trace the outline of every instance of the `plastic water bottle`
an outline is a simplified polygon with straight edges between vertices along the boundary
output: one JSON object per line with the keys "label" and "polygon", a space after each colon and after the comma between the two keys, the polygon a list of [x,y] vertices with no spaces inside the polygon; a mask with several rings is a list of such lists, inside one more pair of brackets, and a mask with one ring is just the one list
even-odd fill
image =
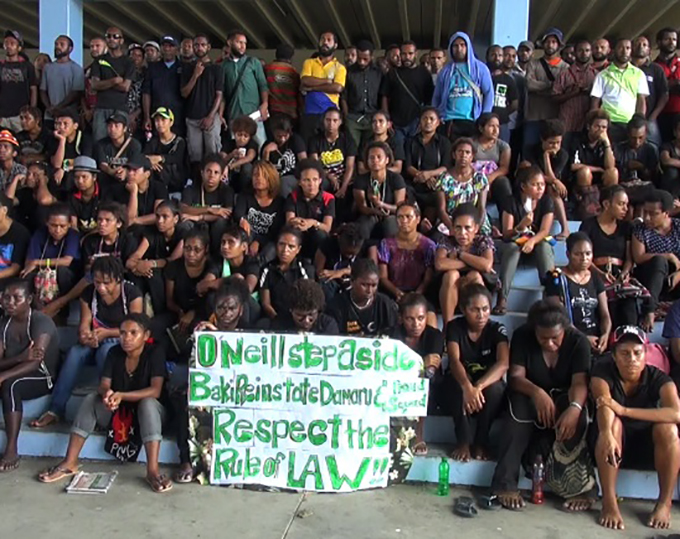
{"label": "plastic water bottle", "polygon": [[574,158],[574,164],[580,164],[581,162],[579,157],[579,153],[578,150],[576,150]]}
{"label": "plastic water bottle", "polygon": [[448,496],[450,491],[449,476],[450,469],[448,461],[446,457],[442,457],[439,467],[439,477],[437,495],[440,496]]}
{"label": "plastic water bottle", "polygon": [[537,504],[544,504],[544,498],[543,487],[545,475],[543,460],[541,455],[537,455],[533,465],[532,476],[532,503]]}

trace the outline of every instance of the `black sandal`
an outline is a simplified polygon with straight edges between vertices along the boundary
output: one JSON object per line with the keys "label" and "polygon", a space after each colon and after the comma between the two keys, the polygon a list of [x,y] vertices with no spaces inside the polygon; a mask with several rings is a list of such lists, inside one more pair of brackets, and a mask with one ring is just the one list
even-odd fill
{"label": "black sandal", "polygon": [[454,505],[454,512],[455,514],[464,518],[473,518],[477,516],[478,512],[474,505],[474,500],[467,496],[462,496],[457,498]]}
{"label": "black sandal", "polygon": [[497,495],[492,494],[487,496],[480,496],[478,500],[478,505],[482,508],[486,510],[498,510],[503,507]]}

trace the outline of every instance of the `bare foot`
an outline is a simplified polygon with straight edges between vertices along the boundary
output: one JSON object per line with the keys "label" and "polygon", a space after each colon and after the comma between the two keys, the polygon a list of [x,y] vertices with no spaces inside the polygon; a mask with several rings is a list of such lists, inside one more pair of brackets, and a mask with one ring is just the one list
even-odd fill
{"label": "bare foot", "polygon": [[519,491],[505,492],[500,492],[496,493],[497,497],[501,504],[504,508],[517,511],[523,509],[526,504]]}
{"label": "bare foot", "polygon": [[617,502],[615,501],[611,504],[603,502],[603,506],[600,515],[599,521],[600,525],[606,528],[617,530],[621,530],[625,529],[622,517]]}
{"label": "bare foot", "polygon": [[506,314],[507,310],[507,299],[499,296],[497,300],[496,306],[492,309],[492,314],[497,315],[502,315]]}
{"label": "bare foot", "polygon": [[480,446],[473,446],[471,453],[472,458],[476,460],[485,461],[490,460],[490,456],[487,450]]}
{"label": "bare foot", "polygon": [[647,525],[652,528],[657,529],[666,529],[670,528],[670,521],[671,505],[657,503],[649,518]]}
{"label": "bare foot", "polygon": [[428,452],[428,448],[426,443],[423,441],[418,441],[414,446],[413,450],[415,455],[420,456],[426,456]]}
{"label": "bare foot", "polygon": [[467,444],[462,444],[457,446],[451,454],[451,458],[454,460],[464,462],[470,462],[471,458],[470,446]]}
{"label": "bare foot", "polygon": [[582,512],[589,511],[595,503],[595,500],[586,496],[577,497],[571,498],[565,501],[562,506],[566,511],[571,512]]}

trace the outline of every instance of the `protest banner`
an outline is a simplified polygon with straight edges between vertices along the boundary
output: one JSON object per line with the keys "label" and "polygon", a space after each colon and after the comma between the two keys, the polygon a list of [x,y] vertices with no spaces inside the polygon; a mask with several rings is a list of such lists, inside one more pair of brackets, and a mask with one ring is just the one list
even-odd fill
{"label": "protest banner", "polygon": [[403,343],[387,339],[372,339],[302,335],[211,333],[196,333],[194,354],[189,382],[189,406],[198,410],[210,409],[212,413],[212,438],[206,447],[209,454],[210,484],[256,484],[273,487],[328,492],[342,492],[386,486],[395,473],[393,451],[395,444],[402,452],[414,434],[411,428],[399,431],[400,441],[394,441],[391,417],[426,415],[429,382],[422,377],[422,358]]}

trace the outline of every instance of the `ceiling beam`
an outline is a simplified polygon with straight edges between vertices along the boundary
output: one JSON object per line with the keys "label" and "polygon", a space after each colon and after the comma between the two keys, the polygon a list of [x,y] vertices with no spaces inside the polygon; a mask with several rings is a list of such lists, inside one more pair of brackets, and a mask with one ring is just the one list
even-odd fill
{"label": "ceiling beam", "polygon": [[627,13],[635,4],[638,0],[629,0],[625,6],[611,19],[607,25],[599,34],[601,36],[607,36],[612,29],[618,24]]}
{"label": "ceiling beam", "polygon": [[349,35],[340,17],[335,4],[334,0],[325,0],[325,4],[328,12],[330,15],[333,26],[336,30],[339,36],[342,43],[343,47],[347,47],[351,44],[351,40]]}
{"label": "ceiling beam", "polygon": [[677,5],[680,0],[667,0],[666,5],[655,13],[648,22],[640,26],[639,29],[631,34],[631,38],[635,38],[643,34],[661,19],[671,8]]}
{"label": "ceiling beam", "polygon": [[203,24],[213,32],[221,41],[220,48],[227,40],[226,33],[213,20],[197,7],[197,2],[191,1],[185,1],[181,4],[188,10]]}
{"label": "ceiling beam", "polygon": [[477,19],[478,19],[479,9],[481,2],[479,1],[473,1],[469,3],[471,4],[469,16],[468,21],[466,27],[466,32],[473,41],[476,29]]}
{"label": "ceiling beam", "polygon": [[301,5],[298,2],[298,0],[289,0],[290,7],[296,18],[300,24],[303,30],[309,39],[313,49],[318,47],[319,36],[318,35],[307,16],[304,12]]}
{"label": "ceiling beam", "polygon": [[410,26],[408,16],[408,6],[407,4],[408,0],[398,0],[398,7],[400,23],[402,34],[403,41],[409,41],[411,38]]}
{"label": "ceiling beam", "polygon": [[[161,6],[159,2],[155,1],[150,1],[146,4],[149,6],[163,18],[169,26],[170,29],[179,28],[184,37],[192,37],[196,35],[195,29],[188,26],[181,19],[181,17],[172,17],[172,15],[168,14],[166,6]],[[161,34],[166,36],[166,34],[173,35],[172,30],[169,33],[167,30]],[[177,38],[178,36],[173,36]]]}
{"label": "ceiling beam", "polygon": [[548,25],[557,11],[560,5],[560,0],[550,0],[546,8],[546,2],[541,2],[541,6],[545,8],[543,15],[538,22],[533,28],[532,37],[532,41],[536,41],[547,29]]}
{"label": "ceiling beam", "polygon": [[364,17],[368,25],[370,34],[376,49],[382,49],[380,37],[370,2],[370,0],[361,0],[361,5]]}
{"label": "ceiling beam", "polygon": [[93,7],[96,5],[101,5],[87,2],[83,4],[83,9],[97,18],[109,27],[116,27],[120,29],[128,40],[128,43],[133,42],[143,43],[145,40],[144,36],[136,32],[131,30],[129,26],[125,24],[121,24],[122,21],[116,17],[112,17],[101,12],[101,9]]}
{"label": "ceiling beam", "polygon": [[434,19],[434,29],[433,44],[433,48],[439,48],[441,45],[442,23],[443,13],[443,0],[435,0]]}
{"label": "ceiling beam", "polygon": [[599,0],[590,0],[586,5],[581,11],[576,19],[564,36],[564,42],[568,43],[571,38],[578,29],[580,29],[582,24],[595,6]]}
{"label": "ceiling beam", "polygon": [[248,35],[246,37],[255,45],[255,48],[262,49],[266,49],[266,43],[263,37],[259,33],[254,30],[250,24],[246,23],[244,19],[239,15],[227,1],[223,0],[218,0],[218,4],[227,16],[235,21],[238,26]]}
{"label": "ceiling beam", "polygon": [[[155,40],[160,39],[164,33],[162,29],[159,27],[147,17],[142,17],[131,8],[129,3],[123,2],[111,2],[110,5],[115,9],[133,21],[138,21],[140,25],[150,32],[149,38],[153,38]],[[142,43],[146,41],[145,39]]]}
{"label": "ceiling beam", "polygon": [[268,4],[263,0],[252,0],[255,6],[263,17],[264,17],[278,37],[282,42],[291,46],[295,46],[293,40],[289,32],[278,22],[282,17],[278,14],[272,13]]}
{"label": "ceiling beam", "polygon": [[35,26],[28,22],[25,18],[13,15],[10,10],[4,10],[7,12],[3,12],[3,18],[12,23],[15,29],[22,33],[23,39],[39,48],[39,35],[35,30]]}

